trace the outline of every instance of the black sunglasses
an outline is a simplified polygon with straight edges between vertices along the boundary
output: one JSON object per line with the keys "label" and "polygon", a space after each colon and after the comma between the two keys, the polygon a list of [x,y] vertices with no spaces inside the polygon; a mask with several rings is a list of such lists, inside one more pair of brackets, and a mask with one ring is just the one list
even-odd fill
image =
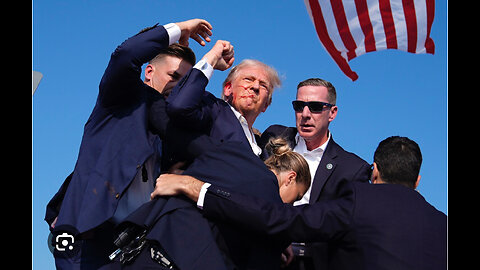
{"label": "black sunglasses", "polygon": [[309,106],[308,107],[311,112],[319,112],[323,111],[324,108],[327,107],[331,108],[332,107],[336,105],[317,101],[303,102],[305,101],[294,100],[296,101],[292,101],[293,109],[297,112],[302,112],[305,106]]}

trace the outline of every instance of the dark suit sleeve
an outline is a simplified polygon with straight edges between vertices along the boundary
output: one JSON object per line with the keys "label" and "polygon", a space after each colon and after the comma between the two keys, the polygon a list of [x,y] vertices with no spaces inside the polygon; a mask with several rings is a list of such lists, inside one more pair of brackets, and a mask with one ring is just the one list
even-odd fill
{"label": "dark suit sleeve", "polygon": [[169,123],[169,119],[166,113],[166,107],[165,100],[164,96],[156,91],[153,91],[157,93],[152,93],[151,97],[152,102],[148,116],[149,118],[149,124],[152,131],[160,136],[161,139],[164,140],[167,132],[167,127]]}
{"label": "dark suit sleeve", "polygon": [[371,165],[365,162],[364,163],[356,173],[353,179],[351,180],[367,183],[370,179],[372,170]]}
{"label": "dark suit sleeve", "polygon": [[46,208],[46,212],[44,220],[51,226],[51,225],[54,220],[58,215],[63,201],[65,196],[65,194],[70,182],[73,175],[73,171],[72,173],[66,177],[66,178],[61,186],[57,192],[49,202]]}
{"label": "dark suit sleeve", "polygon": [[295,206],[288,204],[271,203],[259,198],[234,193],[219,187],[213,185],[209,187],[205,197],[203,208],[204,214],[207,218],[229,222],[235,224],[239,224],[254,231],[264,233],[290,241],[305,242],[327,241],[341,236],[350,226],[354,208],[354,191],[353,186],[345,180],[339,198],[335,200],[308,205]]}
{"label": "dark suit sleeve", "polygon": [[167,113],[172,120],[179,124],[183,125],[188,128],[195,128],[200,129],[211,124],[212,118],[212,110],[208,100],[213,101],[214,97],[210,96],[205,90],[208,83],[208,79],[203,72],[195,68],[192,68],[173,89],[166,101],[167,107]]}
{"label": "dark suit sleeve", "polygon": [[111,56],[110,61],[101,80],[99,87],[99,92],[98,101],[105,107],[124,105],[137,99],[138,95],[138,87],[144,85],[141,79],[142,65],[150,60],[155,56],[163,49],[168,47],[169,37],[167,32],[163,26],[157,26],[138,34],[128,39],[118,46]]}

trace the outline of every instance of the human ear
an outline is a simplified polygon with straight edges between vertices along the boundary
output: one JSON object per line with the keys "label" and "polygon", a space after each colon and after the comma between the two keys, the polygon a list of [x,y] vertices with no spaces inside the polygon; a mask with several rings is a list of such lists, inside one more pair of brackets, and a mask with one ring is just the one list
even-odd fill
{"label": "human ear", "polygon": [[288,172],[287,175],[285,183],[285,186],[287,186],[296,182],[296,177],[297,175],[295,171],[292,170]]}
{"label": "human ear", "polygon": [[151,81],[153,77],[153,74],[155,70],[155,68],[152,64],[148,64],[145,69],[145,81]]}
{"label": "human ear", "polygon": [[332,106],[334,107],[330,108],[330,111],[329,122],[333,121],[336,117],[338,111],[338,107],[336,106]]}
{"label": "human ear", "polygon": [[418,186],[421,178],[421,175],[418,175],[417,180],[415,183],[414,188],[415,190]]}
{"label": "human ear", "polygon": [[223,90],[224,96],[229,97],[232,93],[232,89],[231,82],[227,82],[224,87]]}
{"label": "human ear", "polygon": [[371,183],[375,184],[375,182],[377,182],[379,178],[379,172],[377,166],[377,165],[374,161],[373,166],[374,168],[373,169],[371,177]]}

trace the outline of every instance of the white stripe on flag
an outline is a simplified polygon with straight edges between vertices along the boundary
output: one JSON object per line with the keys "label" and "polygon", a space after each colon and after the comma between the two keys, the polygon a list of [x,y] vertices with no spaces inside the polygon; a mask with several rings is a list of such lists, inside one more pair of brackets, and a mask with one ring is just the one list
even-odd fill
{"label": "white stripe on flag", "polygon": [[404,13],[402,1],[400,0],[390,0],[390,3],[392,12],[391,12],[393,17],[396,34],[397,42],[398,49],[404,51],[408,51],[408,47],[407,30]]}
{"label": "white stripe on flag", "polygon": [[369,15],[372,25],[375,42],[376,50],[383,50],[387,48],[386,37],[384,32],[384,28],[382,18],[380,13],[379,4],[379,0],[366,0],[369,12]]}
{"label": "white stripe on flag", "polygon": [[427,27],[418,27],[419,26],[426,26],[427,24],[427,13],[426,2],[424,1],[416,1],[418,0],[414,1],[416,16],[417,25],[417,41],[416,52],[417,54],[422,53],[426,53],[425,43],[427,35]]}
{"label": "white stripe on flag", "polygon": [[350,32],[351,33],[356,45],[355,53],[357,57],[358,56],[366,53],[365,44],[365,36],[362,30],[357,12],[355,6],[354,0],[344,0],[344,9]]}
{"label": "white stripe on flag", "polygon": [[348,61],[347,53],[347,49],[344,45],[339,32],[338,33],[338,29],[330,1],[319,1],[320,6],[322,11],[322,13],[326,26],[328,34],[334,45],[336,49],[340,52],[342,57],[346,60]]}

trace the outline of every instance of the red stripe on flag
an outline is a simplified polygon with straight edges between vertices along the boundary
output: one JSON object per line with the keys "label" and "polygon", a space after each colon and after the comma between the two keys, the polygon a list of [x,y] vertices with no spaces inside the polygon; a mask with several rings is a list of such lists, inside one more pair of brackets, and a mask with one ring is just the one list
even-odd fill
{"label": "red stripe on flag", "polygon": [[322,13],[320,6],[317,0],[309,0],[309,3],[316,31],[320,40],[325,47],[328,52],[340,68],[348,77],[354,81],[358,79],[358,75],[354,72],[350,68],[347,61],[343,58],[338,50],[337,50],[328,34],[324,19]]}
{"label": "red stripe on flag", "polygon": [[407,30],[407,34],[408,46],[407,51],[411,53],[415,53],[416,52],[417,40],[417,23],[416,18],[414,1],[412,0],[402,0],[403,9],[404,13]]}
{"label": "red stripe on flag", "polygon": [[433,41],[430,37],[430,33],[434,18],[435,8],[435,4],[434,0],[426,0],[427,16],[427,38],[425,44],[426,52],[432,54],[434,54],[435,50],[435,46]]}
{"label": "red stripe on flag", "polygon": [[375,41],[372,24],[369,16],[367,2],[366,4],[366,0],[355,0],[355,4],[357,13],[358,15],[361,28],[365,37],[365,51],[368,52],[374,51],[376,50]]}
{"label": "red stripe on flag", "polygon": [[379,7],[383,23],[385,35],[386,37],[387,48],[392,49],[396,49],[398,48],[397,43],[395,26],[394,24],[393,17],[389,0],[380,0],[379,3]]}
{"label": "red stripe on flag", "polygon": [[345,47],[346,47],[348,60],[350,60],[356,57],[355,49],[357,47],[353,37],[350,31],[346,17],[343,4],[341,0],[330,0],[331,5],[332,9],[335,19],[338,31]]}

